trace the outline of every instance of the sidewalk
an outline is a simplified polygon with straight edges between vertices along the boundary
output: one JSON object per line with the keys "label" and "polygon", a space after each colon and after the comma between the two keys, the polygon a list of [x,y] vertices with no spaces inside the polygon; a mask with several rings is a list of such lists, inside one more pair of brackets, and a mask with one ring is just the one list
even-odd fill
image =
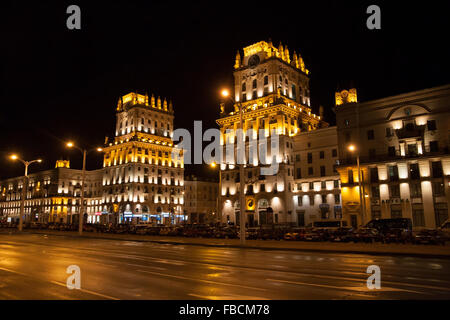
{"label": "sidewalk", "polygon": [[[450,246],[398,244],[377,244],[342,243],[320,242],[286,241],[262,240],[247,240],[245,247],[249,249],[278,250],[313,252],[353,254],[387,255],[450,259]],[[172,237],[136,235],[109,234],[85,232],[82,237],[86,238],[128,241],[150,242],[154,243],[180,245],[190,245],[216,247],[241,248],[239,239],[222,239],[200,238]],[[37,234],[44,234],[62,236],[79,237],[77,232],[56,231],[48,230],[25,230],[24,233]]]}

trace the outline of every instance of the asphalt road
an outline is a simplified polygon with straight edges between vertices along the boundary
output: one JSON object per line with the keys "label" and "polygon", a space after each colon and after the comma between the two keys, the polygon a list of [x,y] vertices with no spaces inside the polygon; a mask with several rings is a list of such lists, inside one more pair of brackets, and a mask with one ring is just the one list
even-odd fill
{"label": "asphalt road", "polygon": [[[9,234],[3,231],[0,235],[0,299],[196,299],[376,299],[450,299],[450,260],[346,254],[310,253],[203,247],[199,246],[159,244],[129,241],[104,240],[32,234]],[[369,275],[365,272],[369,265],[378,265],[381,269],[381,290],[369,290],[365,284]],[[69,290],[66,285],[67,277],[66,268],[70,265],[78,265],[81,271],[81,289]]]}

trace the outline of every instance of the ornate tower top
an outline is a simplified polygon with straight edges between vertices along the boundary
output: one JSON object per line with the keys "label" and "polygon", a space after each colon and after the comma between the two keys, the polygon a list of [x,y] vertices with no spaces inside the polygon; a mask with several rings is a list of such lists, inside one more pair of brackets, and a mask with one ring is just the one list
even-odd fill
{"label": "ornate tower top", "polygon": [[336,92],[335,95],[335,100],[336,106],[339,106],[344,105],[350,103],[357,103],[357,92],[355,88],[354,88],[347,90],[343,90],[340,92]]}
{"label": "ornate tower top", "polygon": [[239,51],[237,52],[234,68],[238,69],[242,67],[251,66],[258,63],[270,58],[274,57],[279,59],[308,75],[309,71],[305,66],[304,62],[300,55],[297,56],[297,53],[294,51],[292,58],[287,46],[283,46],[281,41],[277,49],[271,42],[260,41],[247,47],[243,48],[244,53],[244,57],[242,61]]}
{"label": "ornate tower top", "polygon": [[68,160],[57,160],[56,163],[55,168],[70,168],[70,161]]}
{"label": "ornate tower top", "polygon": [[121,112],[127,110],[132,107],[139,106],[166,112],[173,114],[173,106],[168,107],[167,99],[165,97],[162,101],[159,96],[155,104],[155,98],[153,94],[150,99],[148,94],[143,95],[135,92],[131,92],[119,98],[117,106],[117,112]]}

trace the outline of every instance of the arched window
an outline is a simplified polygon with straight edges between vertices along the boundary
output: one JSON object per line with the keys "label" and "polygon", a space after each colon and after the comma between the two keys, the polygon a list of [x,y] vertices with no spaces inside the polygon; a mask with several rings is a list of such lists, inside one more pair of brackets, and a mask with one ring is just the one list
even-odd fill
{"label": "arched window", "polygon": [[255,78],[252,83],[253,90],[254,89],[258,88],[257,87],[257,81]]}

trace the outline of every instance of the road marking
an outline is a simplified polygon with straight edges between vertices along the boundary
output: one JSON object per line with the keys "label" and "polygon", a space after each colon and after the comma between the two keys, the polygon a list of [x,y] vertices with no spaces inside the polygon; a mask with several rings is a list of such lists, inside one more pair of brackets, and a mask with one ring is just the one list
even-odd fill
{"label": "road marking", "polygon": [[234,295],[214,296],[204,296],[191,293],[187,295],[195,297],[202,299],[215,300],[271,300],[267,298],[266,298],[250,296]]}
{"label": "road marking", "polygon": [[320,284],[308,283],[304,282],[292,281],[273,279],[265,279],[265,280],[273,282],[286,283],[290,284],[303,285],[319,287],[332,289],[345,290],[361,292],[369,292],[390,291],[401,291],[420,294],[429,294],[427,293],[396,288],[383,287],[381,290],[368,290],[367,288],[363,287],[341,287],[329,285]]}
{"label": "road marking", "polygon": [[[55,281],[49,281],[41,279],[36,278],[30,275],[13,270],[2,267],[0,267],[0,270],[6,271],[8,272],[17,274],[40,281],[53,283],[54,284],[67,288],[67,287],[66,283],[63,283]],[[120,300],[120,299],[113,297],[105,295],[95,292],[85,289],[77,289],[83,292],[102,297],[107,299],[116,300]]]}
{"label": "road marking", "polygon": [[209,280],[197,279],[188,277],[172,275],[168,274],[155,272],[143,270],[137,270],[135,271],[142,272],[157,275],[168,277],[170,277],[180,279],[194,281],[203,282],[211,284],[223,285],[228,286],[238,287],[248,289],[258,290],[263,291],[267,291],[267,289],[260,288],[233,284],[218,282]]}
{"label": "road marking", "polygon": [[[81,288],[80,289],[76,289],[83,292],[101,297],[112,300],[119,300],[121,299],[110,296],[106,295],[100,293],[85,289]],[[62,283],[57,281],[50,281],[51,283],[64,287],[68,288],[66,283]]]}

